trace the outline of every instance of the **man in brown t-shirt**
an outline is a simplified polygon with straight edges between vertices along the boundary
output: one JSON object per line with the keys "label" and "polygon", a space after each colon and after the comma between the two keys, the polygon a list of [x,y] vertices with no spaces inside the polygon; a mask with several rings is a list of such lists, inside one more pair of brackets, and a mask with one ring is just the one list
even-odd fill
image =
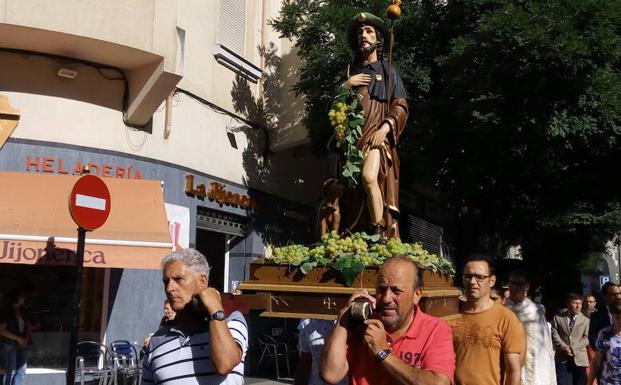
{"label": "man in brown t-shirt", "polygon": [[456,354],[456,360],[455,381],[456,385],[501,385],[501,377],[506,385],[520,385],[520,374],[524,359],[526,344],[524,328],[513,312],[492,299],[490,295],[491,290],[496,280],[493,263],[490,259],[484,256],[476,256],[469,259],[464,268],[463,277],[465,301],[460,312],[460,317],[452,321],[454,349]]}

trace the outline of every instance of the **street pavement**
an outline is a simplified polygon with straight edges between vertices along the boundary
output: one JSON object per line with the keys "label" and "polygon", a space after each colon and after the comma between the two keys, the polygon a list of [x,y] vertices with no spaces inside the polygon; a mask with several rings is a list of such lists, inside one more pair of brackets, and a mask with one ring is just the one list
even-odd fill
{"label": "street pavement", "polygon": [[293,379],[289,378],[282,378],[278,380],[253,377],[246,377],[245,380],[245,384],[258,385],[276,385],[289,384],[293,384]]}

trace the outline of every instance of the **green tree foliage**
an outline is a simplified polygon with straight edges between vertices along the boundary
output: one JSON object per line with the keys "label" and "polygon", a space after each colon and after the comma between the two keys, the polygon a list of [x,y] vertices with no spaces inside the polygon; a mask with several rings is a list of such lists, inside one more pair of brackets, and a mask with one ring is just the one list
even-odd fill
{"label": "green tree foliage", "polygon": [[[621,230],[621,185],[616,170],[621,164],[621,2],[605,0],[472,0],[443,2],[423,1],[419,2],[403,1],[403,17],[395,23],[395,43],[393,57],[401,73],[410,97],[411,115],[400,149],[403,170],[402,186],[415,182],[434,186],[442,195],[442,201],[477,224],[479,231],[506,242],[523,244],[526,255],[543,252],[544,238],[553,234],[555,239],[574,237],[572,253],[577,254],[603,247],[603,241]],[[335,88],[344,79],[346,66],[350,58],[344,34],[349,19],[358,11],[367,10],[383,16],[389,1],[285,0],[280,16],[272,24],[282,35],[296,40],[302,62],[295,91],[306,95],[308,117],[306,123],[316,149],[323,150],[330,134],[326,113]]]}

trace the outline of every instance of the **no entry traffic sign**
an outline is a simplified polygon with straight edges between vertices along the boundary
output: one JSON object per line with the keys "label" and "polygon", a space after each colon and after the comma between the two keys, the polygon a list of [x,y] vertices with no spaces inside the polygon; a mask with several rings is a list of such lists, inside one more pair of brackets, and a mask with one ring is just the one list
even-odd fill
{"label": "no entry traffic sign", "polygon": [[66,385],[73,385],[75,382],[75,361],[77,356],[78,322],[80,311],[80,305],[81,291],[83,276],[83,261],[86,231],[92,231],[102,226],[106,221],[110,212],[111,202],[109,190],[103,180],[96,176],[92,175],[86,175],[78,179],[74,185],[69,198],[69,207],[71,215],[78,226],[78,239],[76,253],[76,272],[75,289],[73,293],[73,301],[72,322],[69,349],[69,356],[66,380]]}
{"label": "no entry traffic sign", "polygon": [[98,177],[93,175],[84,175],[75,184],[71,193],[69,203],[70,212],[77,225],[86,230],[91,231],[101,227],[106,221],[110,212],[111,203],[109,191],[104,181]]}

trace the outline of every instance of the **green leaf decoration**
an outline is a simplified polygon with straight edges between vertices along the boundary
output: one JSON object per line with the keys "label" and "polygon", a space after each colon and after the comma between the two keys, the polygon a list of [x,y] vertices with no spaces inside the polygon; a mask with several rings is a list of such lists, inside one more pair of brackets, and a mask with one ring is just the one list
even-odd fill
{"label": "green leaf decoration", "polygon": [[375,234],[368,237],[368,238],[371,242],[375,242],[379,241],[380,237],[380,234]]}
{"label": "green leaf decoration", "polygon": [[323,266],[328,265],[331,261],[332,260],[328,258],[318,257],[316,260],[318,264],[318,265]]}
{"label": "green leaf decoration", "polygon": [[358,107],[359,103],[356,97],[351,101],[350,106],[353,111],[356,111]]}
{"label": "green leaf decoration", "polygon": [[317,262],[315,261],[313,262],[307,262],[301,265],[300,270],[304,275],[307,275],[311,270],[317,266]]}
{"label": "green leaf decoration", "polygon": [[[341,175],[345,182],[350,187],[354,187],[358,185],[361,173],[363,156],[360,150],[355,146],[362,134],[362,128],[365,122],[362,106],[359,102],[354,91],[340,86],[337,90],[330,110],[328,116],[330,123],[334,129],[334,136],[336,140],[336,147],[347,161],[341,167]],[[350,166],[352,162],[356,167]]]}

